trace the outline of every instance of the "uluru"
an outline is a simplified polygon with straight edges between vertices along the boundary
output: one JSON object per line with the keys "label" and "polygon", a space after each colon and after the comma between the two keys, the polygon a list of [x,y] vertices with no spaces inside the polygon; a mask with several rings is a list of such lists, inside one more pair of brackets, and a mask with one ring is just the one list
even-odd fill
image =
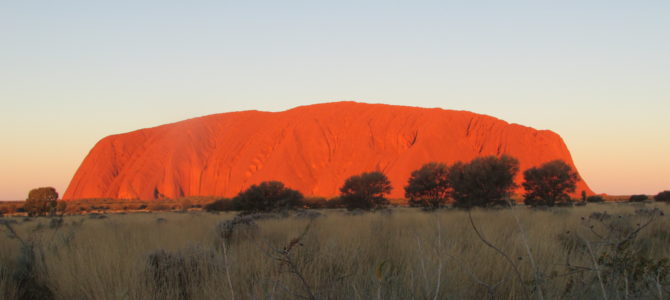
{"label": "uluru", "polygon": [[[367,171],[383,171],[394,185],[390,198],[402,203],[405,186],[411,172],[427,162],[436,161],[451,164],[458,161],[467,161],[480,156],[508,154],[519,159],[521,171],[560,158],[576,170],[568,149],[560,136],[552,131],[535,129],[473,112],[350,102],[336,102],[298,107],[280,112],[246,111],[216,114],[106,137],[96,144],[79,167],[63,196],[64,200],[102,198],[147,200],[193,196],[211,196],[232,197],[253,184],[271,180],[278,180],[308,196],[332,197],[338,195],[339,188],[348,177]],[[579,180],[576,193],[593,194],[584,180]],[[520,171],[515,181],[520,185],[522,176]]]}

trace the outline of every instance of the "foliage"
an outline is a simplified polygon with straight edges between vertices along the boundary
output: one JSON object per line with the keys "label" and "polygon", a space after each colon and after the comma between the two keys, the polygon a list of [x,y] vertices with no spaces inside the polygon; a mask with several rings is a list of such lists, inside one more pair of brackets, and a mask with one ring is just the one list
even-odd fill
{"label": "foliage", "polygon": [[441,163],[432,162],[424,165],[419,169],[412,172],[405,190],[405,197],[408,198],[410,206],[417,206],[429,208],[438,208],[446,203],[450,193],[450,186],[448,178],[449,173],[449,169],[445,164]]}
{"label": "foliage", "polygon": [[386,206],[389,202],[384,196],[390,194],[392,187],[386,175],[381,172],[375,171],[377,172],[368,172],[353,176],[347,179],[344,184],[340,189],[341,195],[341,200],[349,210],[358,209],[374,209]]}
{"label": "foliage", "polygon": [[640,194],[636,195],[632,195],[629,199],[630,202],[642,202],[647,200],[650,198],[646,195]]}
{"label": "foliage", "polygon": [[666,191],[665,191],[658,193],[655,197],[654,195],[654,200],[659,201],[670,202],[670,190]]}
{"label": "foliage", "polygon": [[[567,251],[566,256],[566,266],[570,274],[583,274],[590,272],[596,275],[595,282],[599,287],[599,292],[602,298],[609,298],[609,295],[623,295],[615,298],[634,299],[659,297],[663,298],[660,290],[670,277],[670,263],[666,257],[650,257],[649,249],[650,237],[646,240],[640,239],[640,233],[665,214],[657,208],[651,209],[637,209],[632,215],[612,215],[606,212],[594,212],[587,218],[582,218],[583,230],[559,235],[559,239]],[[573,276],[566,287],[566,293],[581,294],[584,289],[581,285],[594,285],[588,282]],[[571,262],[575,256],[583,256],[591,258],[588,265],[579,265]]]}
{"label": "foliage", "polygon": [[588,197],[587,198],[586,202],[591,202],[595,203],[604,202],[605,200],[603,196],[597,195],[593,195]]}
{"label": "foliage", "polygon": [[232,199],[226,198],[221,198],[207,204],[203,207],[205,211],[211,212],[222,211],[230,211],[234,210],[234,205]]}
{"label": "foliage", "polygon": [[524,172],[524,182],[522,184],[526,191],[524,195],[525,203],[534,206],[538,205],[553,206],[558,202],[570,202],[570,193],[574,193],[576,189],[576,184],[579,180],[577,173],[567,164],[561,160],[555,160],[546,163],[538,167],[534,167],[529,169]]}
{"label": "foliage", "polygon": [[26,199],[24,207],[29,216],[35,216],[46,215],[52,213],[54,213],[57,205],[58,194],[54,187],[40,187],[42,188],[37,188],[30,191],[27,199]]}
{"label": "foliage", "polygon": [[330,199],[319,197],[313,197],[305,200],[305,206],[310,209],[326,209],[345,208],[345,205],[339,197],[335,197]]}
{"label": "foliage", "polygon": [[478,206],[489,206],[493,205],[504,204],[511,194],[516,186],[514,182],[514,178],[519,169],[519,163],[517,159],[506,155],[500,157],[492,156],[476,158],[469,163],[458,162],[452,166],[448,177],[453,190],[452,194],[455,201],[455,206],[468,208]]}
{"label": "foliage", "polygon": [[284,209],[292,209],[302,206],[304,202],[304,196],[298,191],[285,187],[283,182],[273,181],[263,182],[258,185],[254,185],[237,195],[233,200],[233,205],[236,210],[240,210],[247,213],[256,212],[265,212]]}

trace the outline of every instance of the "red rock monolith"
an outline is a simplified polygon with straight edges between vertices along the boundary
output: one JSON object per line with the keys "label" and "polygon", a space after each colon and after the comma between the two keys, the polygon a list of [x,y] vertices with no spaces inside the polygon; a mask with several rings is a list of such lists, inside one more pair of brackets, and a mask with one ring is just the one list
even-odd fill
{"label": "red rock monolith", "polygon": [[[63,198],[67,200],[76,199],[106,198],[147,200],[188,196],[218,196],[231,197],[253,184],[269,180],[278,180],[308,196],[332,197],[339,194],[339,188],[348,177],[362,172],[379,170],[387,174],[393,186],[391,197],[397,202],[403,201],[404,189],[411,172],[427,162],[437,161],[449,164],[459,161],[468,161],[479,156],[508,154],[520,160],[520,170],[516,183],[521,184],[523,170],[559,158],[575,168],[570,153],[560,136],[548,130],[539,130],[507,122],[488,116],[462,111],[348,102],[338,102],[299,107],[281,112],[248,111],[217,114],[107,137],[98,142],[85,159],[74,176]],[[584,189],[589,195],[594,194],[583,180],[578,183],[576,195]]]}

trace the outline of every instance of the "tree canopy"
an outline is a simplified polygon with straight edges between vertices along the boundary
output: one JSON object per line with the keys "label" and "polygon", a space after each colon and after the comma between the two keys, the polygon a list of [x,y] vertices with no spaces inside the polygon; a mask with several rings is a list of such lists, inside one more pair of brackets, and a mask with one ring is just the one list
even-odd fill
{"label": "tree canopy", "polygon": [[538,167],[534,167],[529,169],[524,172],[524,181],[522,185],[526,191],[524,195],[525,203],[529,205],[541,205],[552,206],[559,202],[570,202],[570,193],[574,193],[576,189],[576,183],[580,180],[578,174],[567,164],[561,160],[555,160],[546,163]]}
{"label": "tree canopy", "polygon": [[382,207],[388,204],[388,201],[385,196],[391,193],[392,187],[386,175],[381,172],[375,171],[377,172],[368,172],[353,176],[347,179],[344,184],[340,189],[341,195],[341,200],[348,209],[374,209]]}
{"label": "tree canopy", "polygon": [[39,187],[41,188],[32,189],[29,193],[24,206],[25,211],[27,212],[29,216],[37,216],[46,215],[50,213],[55,213],[57,202],[59,196],[54,187]]}
{"label": "tree canopy", "polygon": [[449,169],[444,163],[431,162],[424,165],[419,169],[412,172],[405,190],[405,196],[408,200],[411,206],[419,206],[429,208],[437,208],[445,204],[450,194]]}
{"label": "tree canopy", "polygon": [[500,157],[490,156],[476,158],[468,163],[458,162],[451,167],[448,178],[453,190],[452,195],[455,201],[456,206],[468,208],[475,206],[488,206],[502,204],[506,202],[516,186],[514,179],[519,170],[519,163],[517,159],[506,155]]}

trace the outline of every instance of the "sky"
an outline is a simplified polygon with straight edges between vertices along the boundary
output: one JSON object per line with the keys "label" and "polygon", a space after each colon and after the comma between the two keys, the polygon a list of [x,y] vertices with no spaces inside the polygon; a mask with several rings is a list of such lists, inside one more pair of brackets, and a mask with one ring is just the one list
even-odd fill
{"label": "sky", "polygon": [[659,192],[670,187],[670,1],[290,1],[2,1],[0,6],[0,200],[24,200],[32,187],[54,186],[62,196],[77,167],[97,141],[106,136],[209,114],[245,110],[279,111],[302,105],[346,100],[473,111],[531,127],[555,131],[563,137],[582,176],[595,192],[615,195]]}

